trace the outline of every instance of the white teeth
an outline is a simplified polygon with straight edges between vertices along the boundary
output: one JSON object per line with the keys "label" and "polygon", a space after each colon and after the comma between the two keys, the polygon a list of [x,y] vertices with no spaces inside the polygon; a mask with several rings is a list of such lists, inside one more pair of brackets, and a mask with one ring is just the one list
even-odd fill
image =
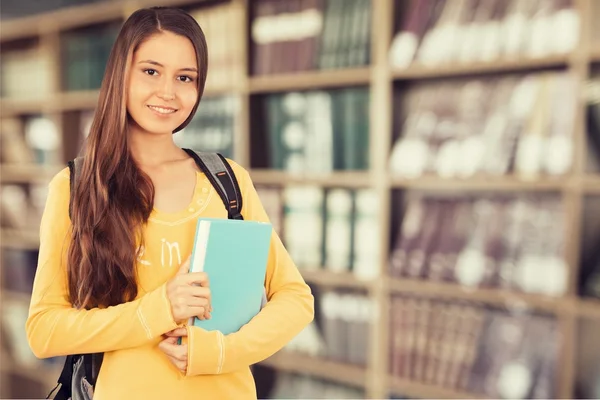
{"label": "white teeth", "polygon": [[151,106],[147,106],[150,108],[162,114],[168,114],[173,113],[177,110],[163,108],[159,107]]}

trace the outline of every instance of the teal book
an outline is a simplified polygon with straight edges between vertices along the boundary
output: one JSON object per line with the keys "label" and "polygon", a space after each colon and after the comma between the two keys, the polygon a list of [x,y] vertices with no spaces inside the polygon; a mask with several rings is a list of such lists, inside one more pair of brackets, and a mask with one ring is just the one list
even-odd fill
{"label": "teal book", "polygon": [[201,320],[195,317],[189,323],[207,330],[218,330],[225,334],[235,333],[258,313],[266,301],[264,285],[272,231],[272,224],[253,221],[202,218],[198,220],[190,266],[190,272],[206,272],[209,278],[213,311],[209,320]]}

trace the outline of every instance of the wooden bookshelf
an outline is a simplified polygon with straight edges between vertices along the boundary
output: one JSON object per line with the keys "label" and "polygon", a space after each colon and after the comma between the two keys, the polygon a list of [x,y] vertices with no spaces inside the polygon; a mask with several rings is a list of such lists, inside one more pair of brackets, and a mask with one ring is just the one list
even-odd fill
{"label": "wooden bookshelf", "polygon": [[46,166],[31,164],[33,165],[9,164],[2,164],[0,167],[0,181],[3,183],[46,183],[50,181],[52,177],[66,166]]}
{"label": "wooden bookshelf", "polygon": [[0,42],[6,42],[19,39],[32,37],[58,31],[65,31],[71,29],[118,20],[123,18],[129,10],[133,10],[144,7],[157,6],[184,6],[192,4],[200,4],[211,0],[104,0],[104,1],[60,8],[49,12],[3,21],[0,30]]}
{"label": "wooden bookshelf", "polygon": [[[591,64],[600,62],[600,45],[586,45],[573,54],[530,59],[514,59],[430,67],[414,65],[402,70],[390,68],[388,56],[395,16],[395,0],[373,0],[371,66],[363,68],[315,71],[267,76],[249,76],[246,70],[249,63],[248,46],[248,0],[230,0],[227,2],[239,12],[239,31],[233,32],[234,37],[241,39],[240,51],[243,67],[230,85],[206,88],[205,96],[231,94],[239,98],[241,106],[236,143],[240,164],[248,168],[255,185],[283,186],[290,184],[306,184],[324,187],[374,188],[380,196],[381,248],[380,277],[371,282],[360,281],[349,273],[339,274],[324,270],[300,270],[306,281],[319,286],[367,291],[381,310],[389,310],[390,294],[410,294],[480,303],[502,307],[523,307],[564,317],[560,321],[564,342],[559,371],[560,398],[572,398],[574,381],[573,368],[575,341],[573,320],[580,318],[600,318],[600,300],[578,298],[574,293],[558,298],[494,289],[469,289],[453,284],[390,278],[387,274],[391,228],[391,192],[405,190],[473,192],[497,191],[509,193],[540,192],[558,192],[576,205],[568,209],[569,232],[578,231],[582,217],[578,202],[586,195],[600,195],[600,175],[586,174],[582,164],[576,164],[573,171],[565,178],[540,177],[529,181],[510,175],[496,178],[478,176],[466,179],[446,179],[427,175],[415,180],[395,178],[388,171],[388,158],[392,145],[392,121],[395,117],[391,101],[395,82],[569,69],[583,82],[588,78]],[[366,85],[370,91],[371,167],[369,171],[334,172],[327,174],[296,174],[268,169],[255,169],[249,164],[252,139],[250,105],[256,95],[281,92],[345,87]],[[480,396],[388,376],[388,313],[383,312],[373,326],[369,338],[370,357],[365,368],[282,351],[261,363],[279,370],[313,375],[336,382],[365,388],[367,398],[385,398],[391,392],[417,398],[484,398]],[[56,54],[62,32],[82,27],[122,20],[133,10],[143,6],[172,5],[193,8],[201,6],[204,0],[107,0],[58,10],[33,16],[4,21],[0,25],[0,43],[7,44],[23,39],[37,39]],[[42,113],[62,118],[70,113],[95,108],[99,91],[63,92],[58,81],[55,92],[49,98],[24,100],[0,99],[0,118]],[[0,165],[0,182],[47,183],[63,166],[52,167]],[[37,249],[39,245],[38,230],[17,230],[1,229],[0,234],[1,248]],[[24,374],[45,382],[55,381],[59,371],[38,374],[38,368],[16,366]],[[585,122],[582,102],[580,102],[574,148],[583,147]],[[569,241],[567,252],[571,260],[579,261],[578,239]],[[29,301],[28,295],[2,290],[2,297]],[[10,373],[22,373],[3,363],[1,370],[3,377]],[[577,4],[584,13],[593,0],[578,0]],[[63,144],[74,137],[63,125]],[[578,262],[569,272],[577,274]]]}
{"label": "wooden bookshelf", "polygon": [[593,62],[600,62],[600,46],[599,44],[595,44],[590,51],[590,60]]}
{"label": "wooden bookshelf", "polygon": [[39,232],[35,230],[2,229],[0,232],[0,246],[4,248],[8,248],[28,250],[33,250],[39,248]]}
{"label": "wooden bookshelf", "polygon": [[366,281],[357,279],[353,274],[347,272],[341,273],[333,272],[322,269],[316,269],[312,270],[308,269],[299,269],[306,282],[315,284],[320,286],[334,288],[348,288],[353,289],[372,290],[377,281]]}
{"label": "wooden bookshelf", "polygon": [[1,293],[2,301],[6,300],[14,302],[18,302],[22,303],[29,304],[31,300],[31,294],[29,293],[20,292],[12,290],[2,289]]}
{"label": "wooden bookshelf", "polygon": [[598,175],[589,175],[583,178],[583,188],[585,193],[591,194],[600,195],[600,176]]}
{"label": "wooden bookshelf", "polygon": [[522,191],[560,191],[570,187],[569,181],[562,178],[541,178],[530,180],[521,179],[517,177],[510,176],[498,177],[490,177],[482,176],[463,179],[449,178],[449,179],[433,176],[425,176],[413,179],[391,178],[391,187],[398,189],[433,190],[440,191],[505,191],[509,192]]}
{"label": "wooden bookshelf", "polygon": [[577,313],[580,317],[588,319],[593,319],[600,320],[600,299],[581,298],[577,301],[576,308]]}
{"label": "wooden bookshelf", "polygon": [[468,393],[440,387],[429,384],[414,382],[406,379],[402,379],[391,376],[389,377],[390,385],[390,392],[399,394],[406,396],[417,398],[444,399],[486,399],[486,395]]}
{"label": "wooden bookshelf", "polygon": [[303,90],[366,85],[370,84],[371,71],[368,67],[359,69],[337,70],[330,71],[326,70],[321,71],[265,76],[251,77],[249,80],[249,89],[252,94],[279,92],[286,91]]}
{"label": "wooden bookshelf", "polygon": [[302,354],[294,353],[283,350],[263,361],[261,365],[271,367],[281,371],[312,375],[332,381],[360,388],[365,388],[366,372],[365,368],[353,365],[339,363]]}
{"label": "wooden bookshelf", "polygon": [[495,306],[513,308],[522,308],[550,312],[558,314],[570,313],[572,310],[572,304],[559,297],[555,297],[489,288],[473,288],[462,286],[458,284],[400,278],[396,278],[389,281],[390,292],[397,294],[411,294],[434,298],[441,298],[459,300],[467,300]]}
{"label": "wooden bookshelf", "polygon": [[394,70],[392,74],[394,79],[399,80],[406,80],[453,77],[474,75],[491,74],[532,71],[543,69],[550,69],[564,67],[568,66],[569,56],[550,56],[536,59],[501,59],[490,62],[477,62],[465,64],[445,65],[431,67],[420,65],[416,65],[400,70]]}
{"label": "wooden bookshelf", "polygon": [[250,172],[253,182],[260,185],[276,185],[280,186],[292,184],[300,184],[315,185],[327,187],[341,187],[354,188],[369,187],[372,180],[368,172],[335,172],[328,174],[308,174],[302,173],[296,174],[283,171],[270,170],[266,169],[252,169]]}

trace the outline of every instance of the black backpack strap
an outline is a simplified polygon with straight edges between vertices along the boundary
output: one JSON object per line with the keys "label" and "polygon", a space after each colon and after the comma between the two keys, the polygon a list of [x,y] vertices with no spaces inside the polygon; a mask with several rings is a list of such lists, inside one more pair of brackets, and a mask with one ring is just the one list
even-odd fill
{"label": "black backpack strap", "polygon": [[195,152],[189,149],[184,149],[194,160],[200,169],[207,177],[221,198],[228,213],[228,219],[244,220],[241,214],[242,206],[242,196],[237,179],[230,165],[224,157],[218,153],[213,153]]}

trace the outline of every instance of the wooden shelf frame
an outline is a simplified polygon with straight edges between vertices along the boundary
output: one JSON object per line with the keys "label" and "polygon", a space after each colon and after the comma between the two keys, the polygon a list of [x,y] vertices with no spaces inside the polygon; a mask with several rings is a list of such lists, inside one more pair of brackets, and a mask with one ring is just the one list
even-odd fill
{"label": "wooden shelf frame", "polygon": [[293,373],[309,374],[335,382],[352,386],[358,388],[366,388],[367,368],[353,365],[335,362],[285,350],[282,350],[259,364],[271,367],[281,371]]}
{"label": "wooden shelf frame", "polygon": [[[325,287],[367,290],[382,310],[388,310],[391,294],[402,293],[476,302],[497,306],[524,304],[534,309],[559,315],[566,345],[560,361],[565,361],[558,378],[561,397],[573,397],[574,330],[572,320],[579,318],[600,319],[600,300],[580,299],[573,292],[560,299],[523,293],[508,292],[497,289],[466,289],[457,285],[411,280],[389,279],[387,268],[390,231],[390,191],[397,190],[535,192],[560,192],[567,200],[571,232],[576,232],[581,223],[581,198],[590,195],[600,195],[600,175],[587,175],[581,162],[567,179],[542,178],[527,182],[512,176],[494,178],[478,177],[462,180],[426,176],[417,180],[397,179],[389,174],[387,157],[392,147],[392,90],[396,82],[548,70],[569,69],[583,82],[588,78],[590,65],[600,62],[600,45],[591,45],[586,39],[576,53],[525,60],[499,60],[494,62],[444,65],[432,68],[417,65],[401,70],[391,68],[387,57],[393,28],[394,0],[373,0],[372,63],[369,67],[343,70],[317,71],[269,76],[249,76],[244,68],[231,86],[205,89],[205,96],[228,94],[239,97],[241,106],[237,135],[241,149],[236,149],[236,160],[249,169],[251,132],[249,105],[253,96],[288,91],[357,86],[368,86],[371,92],[370,117],[370,143],[372,164],[369,171],[336,172],[331,174],[309,174],[295,175],[281,171],[250,169],[254,183],[262,185],[312,184],[326,187],[373,188],[381,197],[379,210],[381,241],[380,277],[372,282],[362,282],[350,274],[336,274],[329,271],[301,271],[307,281]],[[263,363],[284,371],[308,373],[338,382],[363,387],[368,398],[384,398],[390,391],[415,397],[440,398],[482,398],[477,396],[399,379],[388,375],[388,316],[383,312],[370,333],[370,357],[367,367],[352,366],[281,351]],[[27,38],[38,38],[47,51],[56,52],[59,33],[88,25],[121,20],[136,8],[160,4],[182,6],[201,5],[202,0],[109,0],[105,2],[71,7],[34,16],[5,21],[0,24],[0,44]],[[65,112],[92,109],[96,106],[99,91],[61,92],[57,84],[55,92],[49,99],[20,100],[0,99],[0,117],[6,117],[40,113],[59,115]],[[1,165],[0,180],[4,182],[46,182],[62,167],[44,171],[35,166]],[[36,248],[39,244],[37,232],[29,231],[22,232],[3,229],[0,233],[2,247]],[[236,8],[242,29],[237,33],[244,66],[248,65],[247,20],[248,0],[231,0],[231,5]],[[578,156],[586,146],[582,107],[580,102],[575,139]],[[578,262],[578,234],[574,233],[569,244],[570,274],[576,275]],[[578,0],[576,4],[584,14],[589,10],[591,0]],[[3,290],[1,295],[26,300],[22,295]],[[583,18],[584,25],[591,25],[590,18]]]}
{"label": "wooden shelf frame", "polygon": [[526,72],[534,70],[564,68],[568,66],[570,57],[569,55],[559,55],[528,59],[500,59],[489,62],[477,62],[465,64],[453,64],[430,67],[421,65],[412,65],[405,69],[393,71],[393,79],[398,80],[409,80],[439,78],[445,78],[476,75],[521,72]]}

